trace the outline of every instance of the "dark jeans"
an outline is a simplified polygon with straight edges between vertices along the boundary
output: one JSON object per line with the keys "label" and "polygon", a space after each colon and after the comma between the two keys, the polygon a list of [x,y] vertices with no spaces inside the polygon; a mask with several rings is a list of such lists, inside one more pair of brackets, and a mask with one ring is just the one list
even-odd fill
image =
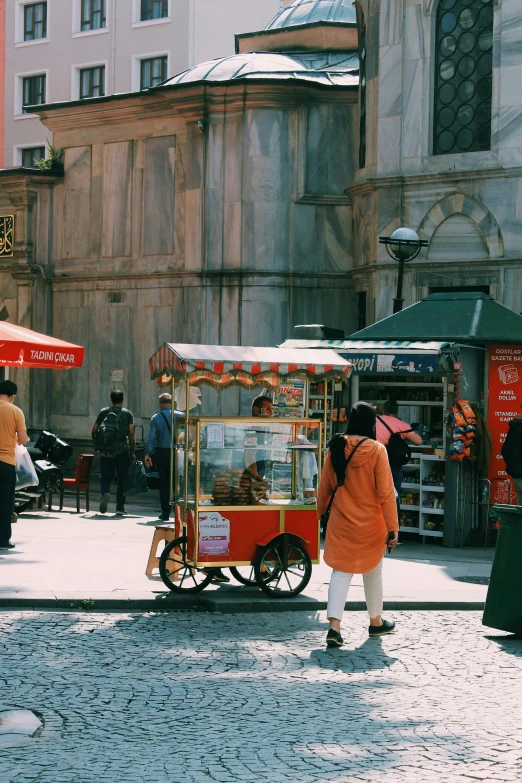
{"label": "dark jeans", "polygon": [[158,473],[159,481],[159,491],[161,510],[161,514],[165,519],[169,518],[171,509],[170,498],[170,462],[171,448],[158,448],[154,450],[154,461],[156,469]]}
{"label": "dark jeans", "polygon": [[115,475],[117,481],[116,510],[123,510],[125,505],[125,497],[124,490],[127,472],[127,469],[130,463],[130,455],[128,450],[116,456],[110,458],[102,456],[100,460],[100,485],[102,494],[110,494],[110,487]]}
{"label": "dark jeans", "polygon": [[400,506],[400,497],[401,487],[403,480],[403,475],[402,466],[396,467],[390,466],[392,474],[394,486],[398,494],[397,501],[397,508],[399,519],[401,511]]}
{"label": "dark jeans", "polygon": [[14,509],[15,494],[16,474],[15,466],[0,461],[0,547],[9,543],[12,531],[11,526],[11,520]]}

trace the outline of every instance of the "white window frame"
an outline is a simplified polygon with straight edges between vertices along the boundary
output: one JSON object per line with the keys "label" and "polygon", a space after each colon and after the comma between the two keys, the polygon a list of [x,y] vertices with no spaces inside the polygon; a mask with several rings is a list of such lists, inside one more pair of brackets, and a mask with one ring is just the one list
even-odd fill
{"label": "white window frame", "polygon": [[98,67],[104,67],[105,71],[104,90],[105,96],[109,95],[108,90],[108,60],[103,61],[97,61],[78,64],[74,64],[72,67],[71,82],[71,100],[76,101],[82,100],[85,101],[91,100],[94,98],[88,98],[80,99],[80,71],[86,69]]}
{"label": "white window frame", "polygon": [[105,27],[93,30],[81,31],[81,0],[73,0],[72,11],[72,38],[79,38],[87,36],[104,34],[109,32],[110,28],[110,20],[111,0],[106,0],[106,25]]}
{"label": "white window frame", "polygon": [[170,72],[171,56],[171,50],[162,50],[162,51],[150,53],[142,53],[138,55],[133,55],[132,60],[131,87],[131,91],[136,92],[141,92],[141,61],[152,59],[158,57],[167,57],[167,79]]}
{"label": "white window frame", "polygon": [[46,90],[45,103],[49,102],[49,69],[39,69],[30,72],[16,73],[14,76],[14,120],[28,119],[38,117],[38,115],[34,113],[23,113],[23,79],[27,77],[45,75],[46,79]]}
{"label": "white window frame", "polygon": [[43,0],[47,2],[47,37],[29,41],[24,41],[24,7],[27,5],[31,5],[39,0],[16,0],[15,11],[15,48],[37,45],[48,43],[51,39],[50,33],[51,21],[51,17],[50,0]]}
{"label": "white window frame", "polygon": [[30,149],[38,147],[43,147],[45,151],[45,159],[49,158],[48,157],[48,144],[47,140],[42,142],[34,142],[21,145],[15,145],[13,149],[13,165],[20,167],[22,166],[22,151],[26,149]]}
{"label": "white window frame", "polygon": [[157,19],[146,20],[142,21],[141,18],[141,0],[132,0],[132,27],[136,28],[158,24],[171,23],[172,4],[173,0],[168,0],[168,16]]}

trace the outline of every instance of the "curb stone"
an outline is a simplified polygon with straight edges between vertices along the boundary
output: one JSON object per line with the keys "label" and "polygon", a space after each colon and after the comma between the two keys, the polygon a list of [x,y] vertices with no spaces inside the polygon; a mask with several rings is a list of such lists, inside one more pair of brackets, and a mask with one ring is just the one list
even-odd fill
{"label": "curb stone", "polygon": [[[198,612],[230,614],[312,611],[324,611],[328,602],[300,596],[292,599],[251,598],[223,599],[212,599],[201,596],[168,596],[156,599],[97,599],[88,598],[84,600],[59,598],[0,597],[0,610],[44,610],[103,613],[168,612]],[[402,611],[483,611],[485,602],[392,600],[384,602],[384,610]],[[348,601],[345,606],[345,611],[366,611],[366,604],[362,601]]]}

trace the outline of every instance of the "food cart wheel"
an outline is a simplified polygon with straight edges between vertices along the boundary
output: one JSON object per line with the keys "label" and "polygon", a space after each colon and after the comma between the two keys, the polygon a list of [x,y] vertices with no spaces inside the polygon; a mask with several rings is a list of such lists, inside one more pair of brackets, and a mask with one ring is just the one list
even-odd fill
{"label": "food cart wheel", "polygon": [[259,549],[254,565],[257,584],[265,593],[275,598],[284,598],[298,595],[306,586],[311,578],[312,570],[311,559],[303,543],[298,537],[288,534],[283,534],[276,537],[269,543]]}
{"label": "food cart wheel", "polygon": [[[257,587],[258,583],[255,574],[255,568],[254,564],[249,566],[235,567],[230,567],[229,570],[235,579],[245,586],[252,586]],[[263,577],[263,581],[269,581],[275,577],[274,571],[270,572],[266,570],[262,572]]]}
{"label": "food cart wheel", "polygon": [[177,592],[188,592],[195,593],[204,589],[212,580],[212,574],[205,573],[202,568],[195,568],[187,562],[187,552],[188,540],[185,535],[175,539],[167,545],[160,556],[159,565],[160,575],[165,585],[171,590]]}

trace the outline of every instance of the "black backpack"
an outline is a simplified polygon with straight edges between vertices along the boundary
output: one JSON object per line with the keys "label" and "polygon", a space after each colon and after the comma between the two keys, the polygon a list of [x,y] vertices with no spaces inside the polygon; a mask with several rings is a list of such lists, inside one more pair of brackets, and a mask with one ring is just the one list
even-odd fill
{"label": "black backpack", "polygon": [[412,456],[412,450],[408,443],[402,436],[403,434],[414,431],[411,428],[400,433],[392,430],[380,416],[376,416],[391,434],[387,446],[386,444],[390,466],[395,467],[401,467],[409,462]]}
{"label": "black backpack", "polygon": [[93,441],[95,450],[105,457],[109,458],[114,457],[123,452],[126,447],[126,443],[127,431],[124,432],[125,425],[122,416],[113,410],[109,410],[106,416],[99,426],[93,437]]}

